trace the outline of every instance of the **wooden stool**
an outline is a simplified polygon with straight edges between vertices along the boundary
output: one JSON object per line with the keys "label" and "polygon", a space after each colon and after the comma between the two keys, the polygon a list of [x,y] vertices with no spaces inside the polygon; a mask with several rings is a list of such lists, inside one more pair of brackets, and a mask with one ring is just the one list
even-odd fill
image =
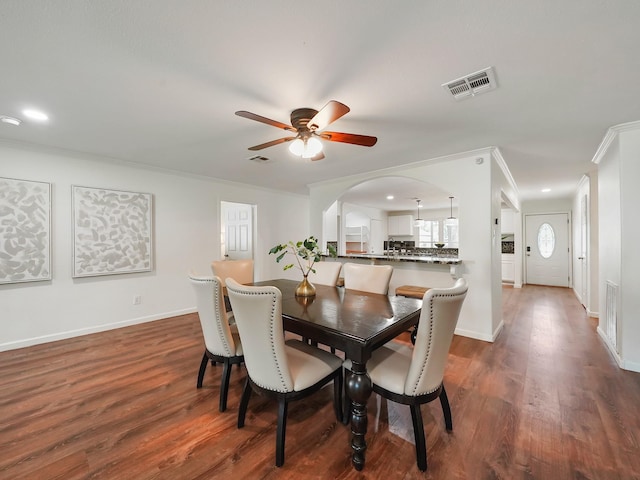
{"label": "wooden stool", "polygon": [[418,299],[422,299],[426,291],[428,291],[431,287],[424,287],[412,285],[403,285],[396,288],[395,293],[396,296],[403,296]]}

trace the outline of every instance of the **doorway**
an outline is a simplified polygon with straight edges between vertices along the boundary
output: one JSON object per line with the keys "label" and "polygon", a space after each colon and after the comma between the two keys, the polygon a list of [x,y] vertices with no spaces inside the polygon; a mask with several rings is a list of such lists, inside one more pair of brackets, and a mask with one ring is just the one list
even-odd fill
{"label": "doorway", "polygon": [[530,284],[569,287],[569,221],[567,213],[558,213],[556,214],[531,214],[525,216],[525,243],[526,283]]}
{"label": "doorway", "polygon": [[249,259],[253,259],[253,234],[254,214],[255,206],[250,204],[236,203],[221,201],[221,257],[232,260]]}
{"label": "doorway", "polygon": [[577,249],[577,256],[574,260],[574,289],[583,307],[587,308],[588,290],[588,265],[587,261],[588,253],[588,196],[584,193],[580,198],[580,209],[578,218],[575,221],[579,224],[574,226],[574,234],[577,238],[574,241],[574,248]]}

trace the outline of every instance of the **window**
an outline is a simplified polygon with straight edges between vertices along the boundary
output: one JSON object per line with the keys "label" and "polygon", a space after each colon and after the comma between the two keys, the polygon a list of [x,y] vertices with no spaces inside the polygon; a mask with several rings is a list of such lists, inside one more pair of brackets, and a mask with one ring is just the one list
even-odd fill
{"label": "window", "polygon": [[419,237],[418,248],[431,248],[434,244],[439,242],[440,237],[439,232],[439,222],[431,220],[425,220],[422,227],[419,227]]}
{"label": "window", "polygon": [[543,223],[539,228],[537,238],[537,244],[540,255],[544,258],[547,259],[551,257],[554,251],[555,247],[555,235],[554,231],[552,227],[549,223]]}
{"label": "window", "polygon": [[418,248],[434,248],[436,243],[444,243],[446,248],[458,248],[458,219],[430,219],[424,221],[423,227],[419,227],[419,235]]}

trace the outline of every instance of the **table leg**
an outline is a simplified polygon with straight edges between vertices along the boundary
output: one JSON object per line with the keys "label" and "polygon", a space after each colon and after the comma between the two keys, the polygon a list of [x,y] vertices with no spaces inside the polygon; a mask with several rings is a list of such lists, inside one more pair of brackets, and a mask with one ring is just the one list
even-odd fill
{"label": "table leg", "polygon": [[352,457],[352,463],[355,469],[359,471],[363,469],[365,462],[365,452],[367,447],[365,437],[367,430],[368,423],[367,414],[367,402],[372,392],[372,385],[371,380],[366,370],[366,365],[361,363],[352,362],[352,366],[351,371],[348,375],[346,386],[347,393],[351,401],[351,420],[352,442],[351,444],[353,452]]}

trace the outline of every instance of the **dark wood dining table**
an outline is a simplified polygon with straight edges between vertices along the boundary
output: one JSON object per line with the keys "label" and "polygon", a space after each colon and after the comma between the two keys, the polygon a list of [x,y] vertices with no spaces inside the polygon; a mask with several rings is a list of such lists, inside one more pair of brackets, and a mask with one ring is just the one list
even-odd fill
{"label": "dark wood dining table", "polygon": [[418,322],[422,305],[422,300],[393,296],[389,296],[335,287],[316,285],[316,295],[312,297],[295,297],[295,289],[299,282],[284,279],[255,282],[253,285],[269,285],[277,287],[282,293],[282,308],[283,322],[285,330],[344,352],[346,357],[352,361],[352,368],[346,379],[346,391],[351,401],[352,463],[356,470],[362,470],[365,464],[367,421],[367,402],[372,392],[372,383],[365,366],[373,351],[405,331]]}

